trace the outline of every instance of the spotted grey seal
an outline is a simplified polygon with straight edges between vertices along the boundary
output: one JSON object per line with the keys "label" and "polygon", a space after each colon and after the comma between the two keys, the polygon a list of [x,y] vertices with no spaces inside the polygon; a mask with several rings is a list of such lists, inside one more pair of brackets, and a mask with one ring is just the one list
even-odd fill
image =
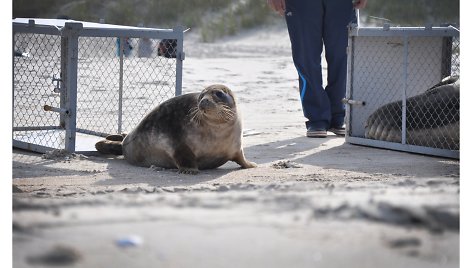
{"label": "spotted grey seal", "polygon": [[149,167],[153,165],[157,167],[168,168],[178,168],[180,173],[194,174],[203,169],[211,169],[219,167],[229,161],[234,161],[243,168],[254,168],[256,164],[247,160],[244,155],[242,145],[242,125],[234,94],[229,88],[223,85],[210,85],[200,93],[190,93],[172,98],[160,104],[144,117],[140,123],[127,135],[112,135],[101,141],[97,142],[95,146],[98,151],[105,154],[123,154],[126,160],[133,165]]}

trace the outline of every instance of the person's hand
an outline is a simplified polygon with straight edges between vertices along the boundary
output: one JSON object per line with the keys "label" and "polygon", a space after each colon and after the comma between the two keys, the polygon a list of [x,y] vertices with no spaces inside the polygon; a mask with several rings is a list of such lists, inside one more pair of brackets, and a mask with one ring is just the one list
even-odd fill
{"label": "person's hand", "polygon": [[365,7],[367,4],[367,0],[354,0],[353,2],[355,10],[356,9],[360,9],[365,8]]}
{"label": "person's hand", "polygon": [[283,15],[285,11],[285,0],[267,0],[267,2],[270,8],[281,15]]}

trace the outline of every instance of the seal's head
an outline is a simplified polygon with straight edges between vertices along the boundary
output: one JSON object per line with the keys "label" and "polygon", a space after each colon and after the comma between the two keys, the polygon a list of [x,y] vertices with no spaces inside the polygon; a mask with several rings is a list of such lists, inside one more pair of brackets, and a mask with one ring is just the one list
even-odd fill
{"label": "seal's head", "polygon": [[232,123],[238,118],[235,98],[231,90],[223,85],[217,84],[209,86],[202,91],[198,97],[198,105],[191,112],[192,120],[200,124],[200,123],[204,121],[208,123],[219,124],[228,123]]}

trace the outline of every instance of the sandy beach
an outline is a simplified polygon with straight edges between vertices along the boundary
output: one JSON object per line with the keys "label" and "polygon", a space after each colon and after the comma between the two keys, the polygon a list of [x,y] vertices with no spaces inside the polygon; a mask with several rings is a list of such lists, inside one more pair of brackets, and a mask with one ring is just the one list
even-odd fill
{"label": "sandy beach", "polygon": [[218,169],[202,171],[196,175],[182,175],[173,170],[161,170],[131,166],[121,157],[70,155],[43,155],[13,148],[13,267],[340,267],[459,267],[460,215],[460,160],[450,159],[354,145],[330,132],[326,139],[307,139],[298,90],[298,77],[291,58],[290,44],[285,25],[270,28],[253,30],[209,44],[200,42],[196,33],[188,32],[184,42],[183,93],[197,92],[211,84],[225,84],[235,92],[244,126],[243,141],[246,158],[258,164],[258,168],[243,170],[234,163],[228,163]]}

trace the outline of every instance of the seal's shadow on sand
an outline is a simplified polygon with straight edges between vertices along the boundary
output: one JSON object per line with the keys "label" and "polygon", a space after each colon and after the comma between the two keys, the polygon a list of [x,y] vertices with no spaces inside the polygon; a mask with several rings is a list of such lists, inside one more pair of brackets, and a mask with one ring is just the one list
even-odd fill
{"label": "seal's shadow on sand", "polygon": [[[249,160],[257,163],[260,168],[271,168],[271,164],[287,160],[306,166],[315,166],[327,169],[334,169],[372,174],[399,175],[421,177],[426,177],[442,175],[449,176],[459,176],[459,162],[447,159],[369,147],[354,145],[344,142],[344,138],[333,136],[323,139],[318,139],[302,137],[260,144],[244,148],[246,156]],[[149,168],[138,167],[130,165],[121,157],[110,158],[105,160],[101,157],[96,157],[96,161],[106,161],[108,165],[108,172],[113,179],[99,181],[96,185],[137,184],[142,183],[152,186],[160,187],[167,186],[188,186],[211,181],[218,183],[218,179],[230,173],[241,171],[238,165],[231,161],[216,169],[203,170],[197,175],[178,174],[176,170],[161,170],[157,171]],[[250,177],[252,172],[257,173],[252,169],[245,171],[244,176]],[[411,168],[412,165],[420,166],[425,168]]]}
{"label": "seal's shadow on sand", "polygon": [[[177,169],[156,170],[151,168],[145,168],[132,165],[125,161],[122,156],[105,158],[105,156],[99,156],[91,159],[92,161],[103,162],[107,162],[107,172],[114,180],[102,180],[95,183],[98,185],[106,185],[137,184],[143,183],[152,186],[160,187],[171,186],[188,186],[215,180],[215,183],[218,183],[217,179],[230,173],[242,170],[235,162],[230,161],[216,169],[201,170],[197,175],[178,174]],[[267,143],[243,148],[248,160],[256,162],[260,166],[264,166],[273,162],[286,159],[291,155],[322,146],[322,143],[333,138],[321,139],[308,139],[312,141],[307,142],[308,138],[302,137],[293,139]],[[248,169],[249,173],[253,169]]]}

